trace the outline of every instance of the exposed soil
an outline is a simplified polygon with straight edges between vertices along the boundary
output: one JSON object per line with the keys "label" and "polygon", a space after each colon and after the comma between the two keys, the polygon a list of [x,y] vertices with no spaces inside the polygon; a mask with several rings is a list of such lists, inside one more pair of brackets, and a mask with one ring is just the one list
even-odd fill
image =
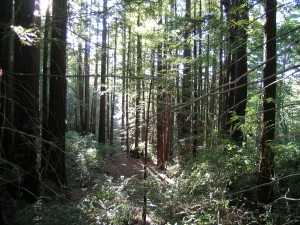
{"label": "exposed soil", "polygon": [[133,158],[128,156],[123,152],[113,155],[111,158],[108,162],[105,168],[105,171],[106,175],[112,177],[113,182],[118,180],[119,179],[129,178],[133,176],[135,176],[139,179],[143,179],[143,172],[144,166],[142,162],[138,159]]}
{"label": "exposed soil", "polygon": [[[139,179],[143,179],[144,163],[142,160],[134,158],[127,156],[124,152],[120,152],[122,153],[115,154],[107,164],[106,169],[105,167],[105,172],[107,175],[112,177],[112,181],[116,181],[119,179],[129,178],[133,176],[135,176]],[[167,182],[171,184],[173,184],[173,180],[171,179],[166,175],[167,169],[158,169],[154,163],[152,162],[147,162],[147,174],[151,176],[153,178],[160,181]]]}
{"label": "exposed soil", "polygon": [[[144,168],[144,158],[138,159],[129,156],[123,151],[119,150],[114,153],[100,156],[102,162],[99,164],[94,161],[91,165],[90,156],[95,152],[91,151],[85,151],[77,156],[74,155],[72,160],[70,160],[69,183],[68,196],[71,201],[76,203],[80,203],[87,201],[88,199],[95,203],[93,199],[97,199],[103,185],[104,185],[104,189],[110,186],[115,190],[118,189],[119,194],[116,200],[117,201],[134,208],[134,213],[130,215],[134,225],[135,224],[143,224],[141,217],[143,209],[143,190]],[[174,182],[168,175],[172,174],[172,167],[168,167],[167,169],[159,169],[154,163],[149,160],[147,163],[147,177],[150,177],[160,183],[164,183],[168,185]],[[153,221],[157,221],[157,216],[150,207],[157,207],[151,203],[147,211],[147,224],[153,224]],[[95,218],[107,209],[101,208],[97,209],[100,213],[88,216],[90,224],[97,224]],[[108,222],[107,216],[105,221],[103,217],[103,221]],[[124,199],[120,200],[120,196],[123,196]],[[114,200],[110,203],[114,205]]]}

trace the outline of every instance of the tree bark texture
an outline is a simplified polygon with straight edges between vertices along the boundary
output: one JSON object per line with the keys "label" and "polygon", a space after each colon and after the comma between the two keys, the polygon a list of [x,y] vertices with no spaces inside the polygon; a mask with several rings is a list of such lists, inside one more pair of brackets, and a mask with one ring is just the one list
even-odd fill
{"label": "tree bark texture", "polygon": [[45,156],[46,163],[43,169],[45,178],[60,186],[65,185],[66,183],[65,151],[66,112],[66,41],[67,10],[67,0],[53,0],[53,27],[52,34],[51,53],[50,74],[51,72],[49,91],[49,109],[48,126],[49,130],[48,137],[48,141],[51,143],[48,148]]}
{"label": "tree bark texture", "polygon": [[[190,62],[188,62],[191,58],[191,53],[190,40],[189,40],[191,33],[192,28],[190,24],[191,23],[190,18],[191,20],[191,2],[190,0],[186,0],[185,18],[184,39],[185,43],[184,50],[184,57],[187,62],[184,63],[183,73],[182,84],[182,102],[185,103],[191,100],[192,95],[191,86],[192,88],[191,66]],[[191,127],[191,120],[189,119],[191,111],[189,106],[184,108],[180,114],[180,119],[181,123],[180,125],[181,133],[180,131],[181,137],[179,138],[186,138],[190,135]]]}
{"label": "tree bark texture", "polygon": [[[224,82],[233,82],[229,87],[229,91],[226,97],[222,100],[227,103],[223,113],[222,114],[227,116],[227,122],[228,126],[225,126],[225,132],[230,133],[233,140],[240,144],[243,140],[243,134],[240,125],[244,120],[246,107],[247,93],[247,53],[247,26],[249,22],[248,13],[248,0],[227,0],[223,2],[227,16],[228,30],[228,45],[226,57],[227,74]],[[232,121],[233,116],[237,117]]]}
{"label": "tree bark texture", "polygon": [[[272,148],[272,145],[275,139],[275,121],[276,107],[275,103],[276,95],[276,61],[277,63],[276,54],[276,14],[277,0],[265,0],[265,10],[266,16],[264,30],[265,28],[265,48],[264,52],[265,64],[263,71],[264,76],[263,87],[263,106],[262,123],[261,146],[261,151],[259,173],[258,184],[260,185],[267,184],[272,181],[272,179],[274,176],[274,152]],[[267,204],[272,202],[274,198],[273,193],[273,185],[269,184],[263,186],[258,189],[258,202],[260,203]]]}
{"label": "tree bark texture", "polygon": [[[14,101],[15,99],[14,109],[15,127],[16,131],[15,140],[15,150],[14,157],[23,174],[20,191],[22,194],[22,198],[29,202],[34,202],[39,193],[39,180],[37,172],[37,141],[39,137],[38,133],[39,129],[39,70],[39,48],[33,44],[22,44],[19,38],[16,38],[15,43],[15,72],[19,74],[15,76],[14,81],[15,85],[14,90]],[[35,9],[35,1],[33,0],[28,1],[16,0],[15,3],[16,10],[15,21],[15,26],[21,26],[26,29],[35,27],[35,18],[34,13]]]}
{"label": "tree bark texture", "polygon": [[90,45],[89,40],[86,40],[85,43],[84,65],[84,72],[85,76],[84,83],[85,83],[84,88],[84,112],[85,124],[85,128],[84,132],[87,133],[89,132],[90,124],[89,125],[90,119],[90,102],[89,104],[90,98],[90,68],[89,64],[90,52]]}
{"label": "tree bark texture", "polygon": [[[136,112],[135,117],[135,157],[138,157],[139,153],[139,146],[141,129],[140,128],[141,106],[140,102],[141,94],[141,89],[142,69],[142,44],[141,40],[142,38],[140,34],[138,34],[137,37],[137,50],[136,48],[137,54],[136,74],[137,75],[136,84],[136,97],[135,108]],[[140,26],[140,18],[141,16],[139,11],[139,13],[137,22],[137,26]]]}
{"label": "tree bark texture", "polygon": [[[49,112],[48,103],[49,95],[48,97],[49,91],[49,52],[49,47],[50,31],[49,27],[50,23],[50,6],[48,5],[46,13],[45,26],[44,35],[43,56],[43,70],[42,91],[42,140],[46,140],[47,136],[48,124],[48,116]],[[42,155],[46,147],[45,142],[42,142],[42,151],[41,149]],[[42,161],[44,161],[44,159],[42,156]]]}
{"label": "tree bark texture", "polygon": [[13,155],[12,148],[12,135],[11,131],[4,128],[9,126],[13,123],[12,119],[12,103],[11,99],[13,98],[12,77],[10,73],[13,69],[10,61],[13,47],[10,43],[13,38],[12,30],[10,30],[11,22],[13,22],[13,18],[12,13],[13,5],[11,0],[5,0],[1,2],[0,13],[0,20],[2,24],[0,27],[0,69],[2,73],[2,76],[0,76],[0,123],[2,128],[0,130],[0,157],[5,159],[9,158]]}
{"label": "tree bark texture", "polygon": [[86,126],[85,125],[84,108],[84,87],[83,83],[84,83],[83,69],[82,52],[82,47],[81,42],[78,47],[78,80],[79,98],[79,105],[80,123],[81,131],[84,131]]}
{"label": "tree bark texture", "polygon": [[104,13],[102,27],[103,27],[102,36],[102,44],[101,65],[101,88],[100,105],[100,109],[99,128],[99,132],[98,139],[99,143],[105,144],[106,142],[106,137],[105,133],[106,127],[106,117],[105,119],[106,113],[106,90],[107,64],[106,62],[107,58],[107,20],[106,16],[107,10],[107,0],[103,0],[103,9]]}

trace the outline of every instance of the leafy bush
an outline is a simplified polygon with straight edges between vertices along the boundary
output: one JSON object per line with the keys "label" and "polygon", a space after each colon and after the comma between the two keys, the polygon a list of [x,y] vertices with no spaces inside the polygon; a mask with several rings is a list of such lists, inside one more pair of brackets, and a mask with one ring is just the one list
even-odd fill
{"label": "leafy bush", "polygon": [[87,223],[84,219],[84,215],[81,209],[73,203],[63,204],[59,202],[57,204],[47,205],[41,200],[38,200],[35,204],[27,206],[18,212],[15,216],[15,224],[26,225],[64,225],[68,224],[73,225],[83,225]]}

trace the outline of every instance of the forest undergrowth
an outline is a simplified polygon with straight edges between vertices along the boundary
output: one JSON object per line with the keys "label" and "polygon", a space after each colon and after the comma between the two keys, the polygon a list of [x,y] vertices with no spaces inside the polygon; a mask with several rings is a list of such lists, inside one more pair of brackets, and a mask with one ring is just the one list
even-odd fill
{"label": "forest undergrowth", "polygon": [[[201,156],[180,161],[174,160],[165,170],[157,169],[150,159],[148,165],[148,177],[146,181],[143,180],[143,165],[142,160],[129,157],[126,153],[121,150],[121,146],[104,146],[97,143],[92,135],[81,136],[77,133],[69,131],[67,135],[67,160],[68,188],[60,189],[48,183],[44,183],[41,197],[35,204],[22,207],[17,213],[13,224],[29,225],[33,224],[44,225],[64,225],[71,224],[75,225],[92,224],[144,224],[142,220],[143,200],[144,191],[147,191],[147,224],[200,224],[258,224],[259,216],[264,216],[267,224],[275,224],[274,221],[278,221],[276,210],[281,210],[282,215],[289,224],[296,224],[299,219],[297,212],[299,208],[299,202],[292,204],[286,201],[279,200],[271,206],[268,215],[259,215],[255,207],[255,191],[250,189],[255,185],[255,157],[256,151],[248,149],[244,151],[223,140],[212,150],[198,149]],[[284,191],[284,184],[279,187]],[[285,207],[281,206],[284,201]]]}

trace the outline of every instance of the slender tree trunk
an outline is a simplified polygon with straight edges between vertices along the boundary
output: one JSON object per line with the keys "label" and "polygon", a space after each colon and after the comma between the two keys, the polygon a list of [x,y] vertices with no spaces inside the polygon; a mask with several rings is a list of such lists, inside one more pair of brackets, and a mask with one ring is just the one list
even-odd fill
{"label": "slender tree trunk", "polygon": [[[220,88],[219,101],[218,110],[218,131],[221,133],[224,127],[224,118],[223,114],[225,109],[224,108],[224,104],[225,94],[222,93],[226,90],[224,88]],[[225,84],[224,80],[223,63],[223,36],[224,35],[220,34],[220,40],[219,59],[219,87],[222,87],[224,83]],[[223,14],[223,5],[221,0],[220,3],[220,16],[219,21],[222,22],[223,22],[224,19]]]}
{"label": "slender tree trunk", "polygon": [[[185,42],[183,55],[186,61],[183,66],[182,90],[182,103],[189,102],[192,97],[192,89],[191,64],[188,60],[191,60],[191,54],[190,39],[192,27],[190,24],[191,16],[191,0],[186,0],[185,11],[185,21],[186,19],[184,30],[184,42]],[[179,125],[180,133],[179,139],[182,139],[183,143],[182,149],[180,150],[182,155],[189,152],[190,146],[190,142],[189,138],[191,129],[191,121],[190,116],[191,110],[190,106],[186,106],[188,107],[183,108],[179,115],[180,127]]]}
{"label": "slender tree trunk", "polygon": [[[96,132],[97,116],[97,110],[98,88],[99,64],[98,62],[99,60],[98,48],[99,44],[99,31],[100,19],[97,20],[96,37],[96,44],[95,63],[95,70],[94,85],[92,99],[91,113],[90,122],[90,130],[95,136]],[[100,11],[100,6],[99,9]]]}
{"label": "slender tree trunk", "polygon": [[78,76],[79,100],[79,105],[80,120],[81,132],[84,131],[85,131],[85,127],[84,110],[84,84],[83,86],[84,81],[83,70],[82,53],[82,47],[81,43],[79,43],[78,50]]}
{"label": "slender tree trunk", "polygon": [[[196,155],[198,144],[198,115],[199,103],[200,102],[196,101],[193,106],[193,116],[192,120],[193,138],[193,151],[192,149],[193,156],[197,156]],[[193,96],[195,100],[198,96],[198,82],[199,70],[198,72],[199,67],[197,63],[196,65],[194,65],[193,85]],[[196,59],[198,51],[197,50],[197,40],[194,40],[193,54],[193,58]],[[195,24],[194,23],[193,31],[195,38],[197,35],[198,29],[202,29]],[[197,9],[196,5],[197,3],[195,0],[194,5],[194,18],[198,17],[196,8]]]}
{"label": "slender tree trunk", "polygon": [[126,114],[126,100],[125,102],[126,94],[126,27],[124,24],[123,28],[122,39],[122,107],[121,126],[122,130],[121,137],[121,141],[123,147],[125,144],[125,138],[126,128],[125,124]]}
{"label": "slender tree trunk", "polygon": [[90,89],[89,85],[90,81],[90,68],[89,64],[90,50],[90,45],[89,40],[86,40],[85,43],[84,65],[84,72],[85,76],[84,83],[85,83],[84,88],[84,114],[85,128],[84,132],[87,133],[89,132],[90,124],[89,125],[90,119],[90,112],[89,108],[90,104],[89,103],[90,99],[89,97]]}
{"label": "slender tree trunk", "polygon": [[[210,89],[210,83],[212,79],[210,79],[210,75],[211,59],[210,55],[211,56],[210,52],[211,48],[211,36],[209,32],[208,32],[206,36],[206,57],[205,62],[206,60],[205,69],[205,73],[204,84],[204,92],[205,94],[209,93]],[[210,106],[209,104],[211,97],[212,96],[205,98],[204,103],[205,107],[204,112],[205,110],[205,114],[203,115],[205,118],[205,139],[206,145],[210,147],[209,142],[212,131],[210,125]],[[212,2],[208,1],[208,13],[211,13],[211,3]]]}
{"label": "slender tree trunk", "polygon": [[110,145],[113,145],[114,129],[114,120],[115,108],[115,104],[116,96],[115,91],[117,71],[117,39],[118,29],[116,29],[114,44],[114,58],[113,73],[114,77],[113,78],[113,87],[112,98],[111,107],[110,130]]}
{"label": "slender tree trunk", "polygon": [[[111,91],[107,91],[106,98],[106,108],[107,106],[106,115],[106,126],[107,124],[106,131],[107,139],[109,142],[110,138],[110,115],[111,97]],[[109,62],[110,54],[109,56],[109,51],[107,48],[107,55],[106,64],[107,62],[106,69],[107,78],[106,83],[106,87],[110,89],[110,76],[108,76],[110,72]],[[109,42],[110,40],[110,33],[108,30],[107,35],[107,46],[110,46]]]}
{"label": "slender tree trunk", "polygon": [[[95,71],[94,84],[92,100],[91,110],[90,125],[90,129],[91,133],[96,134],[96,129],[97,117],[96,119],[97,113],[97,100],[98,94],[97,96],[98,80],[98,68],[99,70],[98,57],[99,59],[97,50],[96,48],[95,67]],[[98,41],[97,42],[98,44]]]}
{"label": "slender tree trunk", "polygon": [[[201,98],[198,110],[198,123],[197,121],[198,129],[197,127],[198,132],[197,133],[199,138],[198,139],[198,145],[203,145],[205,140],[204,141],[205,133],[204,125],[205,117],[205,98]],[[198,68],[199,72],[198,79],[198,93],[201,97],[202,96],[205,94],[204,88],[203,75],[203,61],[202,59],[199,63]],[[202,42],[203,37],[203,33],[202,28],[200,28],[199,33],[199,43],[198,50],[199,48],[198,54],[198,58],[203,58],[203,40]],[[199,10],[199,17],[201,18],[203,14],[202,9],[202,1],[200,1]]]}
{"label": "slender tree trunk", "polygon": [[102,44],[101,65],[101,88],[100,107],[100,111],[99,128],[99,132],[98,141],[103,144],[107,143],[106,142],[106,137],[105,132],[106,124],[105,120],[107,119],[105,118],[106,112],[106,84],[107,70],[106,66],[107,54],[107,0],[103,0],[103,11],[104,13],[102,27],[103,27],[102,36]]}
{"label": "slender tree trunk", "polygon": [[[15,127],[17,131],[15,138],[15,156],[19,165],[25,172],[20,188],[21,196],[27,201],[34,202],[39,193],[39,180],[37,170],[37,148],[36,144],[39,137],[39,88],[39,74],[40,70],[39,63],[39,47],[32,45],[25,45],[21,44],[20,40],[16,38],[15,45],[15,72],[25,74],[25,76],[15,75],[15,92],[14,96],[15,102],[14,114],[15,122]],[[34,0],[26,1],[16,0],[15,5],[18,10],[15,16],[15,25],[27,28],[34,28],[35,24],[35,18],[34,13],[36,9]]]}
{"label": "slender tree trunk", "polygon": [[[208,125],[209,125],[208,129],[210,130],[210,134],[208,138],[208,146],[212,146],[212,140],[213,142],[212,132],[214,131],[215,123],[215,116],[214,118],[215,112],[215,96],[214,94],[210,96],[209,111]],[[216,82],[217,76],[216,72],[217,62],[217,58],[216,49],[213,50],[212,63],[212,74],[210,90],[212,91],[213,90],[216,88]]]}
{"label": "slender tree trunk", "polygon": [[[164,108],[163,105],[165,104],[164,99],[164,89],[162,85],[157,86],[157,101],[156,103],[157,107],[156,136],[156,145],[157,151],[156,149],[157,155],[157,166],[160,168],[165,168],[164,153],[164,144],[165,140],[163,140],[167,137],[164,137],[164,118],[165,116],[163,112]],[[157,52],[157,72],[159,81],[161,81],[164,79],[163,76],[163,43],[160,42],[158,45]],[[162,15],[161,17],[158,24],[161,25],[163,24],[162,19]],[[160,3],[162,3],[161,0]]]}
{"label": "slender tree trunk", "polygon": [[[156,136],[157,128],[156,130],[157,121],[153,120],[151,127],[151,141],[150,139],[151,144],[155,144],[157,143]],[[151,73],[151,77],[154,78],[155,74],[155,50],[154,47],[151,51],[151,64],[150,69]],[[155,93],[154,95],[152,90],[151,103],[151,113],[154,115],[156,113],[155,109],[155,105],[158,105],[156,104],[155,103]]]}
{"label": "slender tree trunk", "polygon": [[131,64],[131,27],[129,26],[128,34],[128,38],[127,55],[127,59],[128,63],[126,73],[126,91],[127,89],[126,96],[126,150],[129,155],[130,152],[130,141],[129,136],[130,138],[130,133],[129,126],[130,128],[129,119],[129,77],[130,71],[129,67]]}
{"label": "slender tree trunk", "polygon": [[[146,96],[145,89],[145,81],[143,78],[142,83],[142,103],[143,101],[142,108],[142,114],[141,112],[142,122],[143,120],[141,127],[141,141],[144,142],[145,142],[146,136],[146,110],[145,105],[146,107],[145,103],[146,101],[145,94]],[[145,62],[145,59],[144,60]]]}
{"label": "slender tree trunk", "polygon": [[[139,153],[140,131],[140,119],[141,105],[140,103],[141,89],[142,69],[142,47],[141,36],[139,33],[137,36],[137,63],[136,72],[137,76],[136,85],[136,100],[135,104],[136,109],[135,120],[135,157],[139,158],[138,157]],[[140,26],[140,11],[139,13],[137,22],[137,26]]]}
{"label": "slender tree trunk", "polygon": [[[181,129],[181,112],[179,112],[175,115],[176,119],[176,126],[175,133],[177,137],[177,142],[175,146],[180,146],[176,148],[173,150],[176,151],[180,150],[181,142],[181,136],[182,138]],[[180,80],[179,65],[175,65],[174,68],[176,72],[176,82],[175,80],[176,85],[175,89],[176,95],[176,99],[175,101],[177,104],[181,102],[180,84]],[[175,0],[173,4],[173,8],[175,17],[177,17],[178,16],[177,11],[177,0]],[[175,57],[178,58],[179,56],[179,50],[177,47],[175,50]],[[179,38],[176,38],[177,43],[178,42],[180,41]],[[178,29],[178,25],[175,25],[175,29]]]}
{"label": "slender tree trunk", "polygon": [[[258,190],[258,202],[262,204],[268,204],[272,202],[274,198],[273,185],[269,184],[274,176],[274,152],[272,148],[275,138],[275,115],[276,111],[275,107],[276,91],[276,61],[277,63],[276,54],[276,14],[277,0],[265,0],[265,12],[266,17],[264,29],[265,29],[265,48],[264,52],[265,64],[263,71],[264,72],[263,91],[263,108],[262,123],[261,146],[261,151],[258,184],[262,186]],[[263,205],[259,205],[260,212],[264,212]]]}
{"label": "slender tree trunk", "polygon": [[[42,91],[42,138],[44,141],[47,137],[47,134],[48,126],[47,126],[49,110],[48,107],[48,97],[49,89],[48,91],[49,75],[49,50],[50,26],[49,28],[50,22],[50,4],[48,4],[46,13],[45,26],[44,36],[43,55],[43,70]],[[42,143],[42,156],[44,155],[44,148],[48,148],[43,144],[45,143]],[[43,156],[41,160],[44,161],[45,159]]]}

